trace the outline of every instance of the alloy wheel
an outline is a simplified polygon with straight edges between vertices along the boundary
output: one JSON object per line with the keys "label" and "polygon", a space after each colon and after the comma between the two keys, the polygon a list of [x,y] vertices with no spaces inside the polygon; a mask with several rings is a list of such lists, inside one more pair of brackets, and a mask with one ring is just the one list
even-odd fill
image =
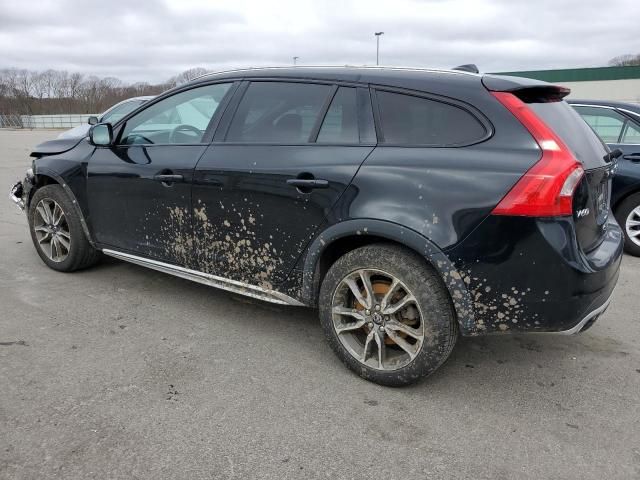
{"label": "alloy wheel", "polygon": [[34,229],[39,248],[49,259],[55,262],[61,262],[65,260],[70,253],[71,237],[69,227],[66,217],[62,208],[57,202],[51,199],[46,198],[39,201],[35,209],[34,218]]}
{"label": "alloy wheel", "polygon": [[640,206],[638,206],[632,210],[627,217],[625,223],[625,227],[627,235],[632,242],[640,247]]}
{"label": "alloy wheel", "polygon": [[332,300],[332,316],[334,329],[340,341],[353,357],[363,364],[371,368],[384,371],[394,370],[404,367],[413,361],[420,351],[425,338],[425,330],[422,313],[415,297],[403,282],[389,273],[375,269],[359,269],[344,277],[334,292]]}

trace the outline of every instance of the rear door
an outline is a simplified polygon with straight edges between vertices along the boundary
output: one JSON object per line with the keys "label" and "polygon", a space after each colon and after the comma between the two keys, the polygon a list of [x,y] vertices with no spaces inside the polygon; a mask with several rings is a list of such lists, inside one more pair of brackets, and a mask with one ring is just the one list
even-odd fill
{"label": "rear door", "polygon": [[235,280],[268,288],[283,281],[331,208],[349,184],[363,161],[376,145],[368,90],[348,86],[338,87],[331,84],[299,82],[257,81],[243,85],[226,114],[212,144],[197,164],[193,189],[195,241],[200,270]]}

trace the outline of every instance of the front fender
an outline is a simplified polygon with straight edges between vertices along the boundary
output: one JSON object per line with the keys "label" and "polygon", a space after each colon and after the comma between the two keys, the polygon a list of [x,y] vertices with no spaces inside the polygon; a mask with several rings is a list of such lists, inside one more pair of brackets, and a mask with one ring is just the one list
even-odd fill
{"label": "front fender", "polygon": [[[74,208],[80,220],[82,228],[89,243],[94,247],[96,247],[91,235],[81,207],[75,194],[63,177],[55,171],[45,166],[40,166],[36,165],[34,181],[37,184],[39,176],[45,176],[50,178],[60,185],[67,194],[71,200]],[[28,202],[30,203],[32,194],[35,190],[34,186],[28,194]]]}
{"label": "front fender", "polygon": [[309,247],[304,261],[302,287],[301,295],[303,303],[310,305],[314,303],[314,299],[319,279],[318,262],[327,248],[334,242],[342,238],[357,235],[369,235],[382,238],[404,245],[424,257],[440,275],[451,297],[461,331],[463,335],[472,335],[477,333],[470,294],[466,287],[464,279],[446,255],[431,241],[419,233],[395,223],[387,221],[370,219],[352,219],[335,224],[329,227],[316,237]]}

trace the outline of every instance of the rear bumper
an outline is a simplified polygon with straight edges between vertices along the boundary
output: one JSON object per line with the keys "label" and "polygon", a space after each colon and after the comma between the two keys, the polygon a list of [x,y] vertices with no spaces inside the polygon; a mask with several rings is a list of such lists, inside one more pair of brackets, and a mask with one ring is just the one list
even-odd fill
{"label": "rear bumper", "polygon": [[609,305],[612,297],[609,297],[604,304],[598,307],[589,313],[573,327],[567,330],[561,331],[557,333],[566,335],[570,335],[579,333],[590,328],[601,315],[605,312]]}
{"label": "rear bumper", "polygon": [[461,333],[468,335],[497,332],[537,332],[576,333],[588,328],[607,307],[618,279],[623,245],[622,231],[610,214],[604,238],[597,248],[586,253],[578,246],[572,218],[548,219],[537,219],[522,217],[490,217],[459,245],[446,253],[464,277],[473,303],[474,325]]}

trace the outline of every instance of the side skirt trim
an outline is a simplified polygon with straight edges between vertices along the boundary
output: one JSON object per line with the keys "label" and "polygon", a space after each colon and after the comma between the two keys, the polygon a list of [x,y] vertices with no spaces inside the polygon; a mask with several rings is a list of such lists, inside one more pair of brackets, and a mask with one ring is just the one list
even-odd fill
{"label": "side skirt trim", "polygon": [[150,259],[118,251],[103,248],[102,252],[107,255],[135,264],[199,283],[272,303],[295,306],[305,306],[303,303],[283,293],[238,281],[229,279]]}

